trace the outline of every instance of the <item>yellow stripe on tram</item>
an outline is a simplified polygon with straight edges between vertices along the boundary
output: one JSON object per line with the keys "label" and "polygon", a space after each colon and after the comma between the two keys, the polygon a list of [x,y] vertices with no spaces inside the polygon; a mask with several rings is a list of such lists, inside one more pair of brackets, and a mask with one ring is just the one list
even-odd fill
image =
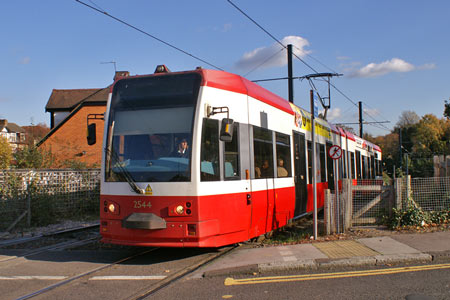
{"label": "yellow stripe on tram", "polygon": [[284,282],[301,281],[342,278],[351,277],[370,276],[394,274],[398,273],[413,272],[432,270],[445,269],[450,268],[450,264],[439,264],[435,265],[414,266],[408,267],[402,267],[386,269],[382,269],[358,271],[340,272],[320,274],[293,275],[285,276],[264,277],[240,279],[226,278],[224,284],[225,286],[253,284],[274,283]]}

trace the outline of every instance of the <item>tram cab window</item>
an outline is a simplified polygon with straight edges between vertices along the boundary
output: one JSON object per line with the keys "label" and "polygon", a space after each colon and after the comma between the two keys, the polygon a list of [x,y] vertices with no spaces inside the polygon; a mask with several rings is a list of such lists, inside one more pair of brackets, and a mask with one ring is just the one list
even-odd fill
{"label": "tram cab window", "polygon": [[219,152],[219,121],[214,119],[210,119],[204,118],[203,123],[201,145],[201,163],[200,168],[201,176],[201,181],[220,181]]}
{"label": "tram cab window", "polygon": [[290,139],[289,135],[282,134],[280,133],[276,133],[276,146],[277,168],[277,177],[291,177],[291,158],[290,143]]}
{"label": "tram cab window", "polygon": [[273,150],[272,131],[259,127],[253,126],[253,135],[254,157],[254,178],[274,178],[273,154]]}
{"label": "tram cab window", "polygon": [[225,180],[236,180],[240,179],[240,165],[239,146],[238,123],[234,123],[233,128],[233,137],[231,142],[224,143],[224,176]]}

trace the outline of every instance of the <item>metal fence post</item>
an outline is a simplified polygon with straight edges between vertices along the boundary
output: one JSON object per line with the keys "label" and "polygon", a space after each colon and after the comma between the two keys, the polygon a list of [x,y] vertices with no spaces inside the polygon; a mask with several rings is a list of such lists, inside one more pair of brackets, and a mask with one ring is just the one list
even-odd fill
{"label": "metal fence post", "polygon": [[351,184],[351,180],[349,179],[343,179],[342,182],[342,190],[343,188],[342,198],[344,205],[343,214],[344,218],[343,223],[343,228],[344,232],[348,230],[351,227],[352,211],[351,205],[352,201]]}
{"label": "metal fence post", "polygon": [[31,193],[29,189],[29,186],[27,186],[27,226],[30,227],[31,227]]}
{"label": "metal fence post", "polygon": [[395,197],[395,207],[397,210],[401,210],[402,208],[402,183],[401,178],[396,178],[394,183]]}
{"label": "metal fence post", "polygon": [[330,235],[331,233],[331,214],[330,210],[331,206],[331,193],[329,189],[326,189],[324,193],[324,219],[325,231],[326,235]]}

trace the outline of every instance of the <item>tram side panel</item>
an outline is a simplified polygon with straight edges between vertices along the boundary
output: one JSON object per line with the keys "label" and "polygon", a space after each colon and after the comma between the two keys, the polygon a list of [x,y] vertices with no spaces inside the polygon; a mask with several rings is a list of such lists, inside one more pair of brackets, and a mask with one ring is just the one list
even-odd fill
{"label": "tram side panel", "polygon": [[[250,236],[254,237],[283,226],[294,216],[295,202],[295,192],[292,174],[292,158],[291,149],[292,141],[290,124],[292,113],[284,111],[266,104],[262,101],[249,97],[249,119],[251,156],[250,159],[251,168],[252,206],[252,219],[250,232]],[[282,164],[279,160],[283,160]]]}
{"label": "tram side panel", "polygon": [[[223,245],[249,239],[248,230],[250,226],[252,211],[252,206],[248,198],[251,193],[250,180],[246,179],[246,171],[248,167],[248,142],[245,141],[248,129],[247,98],[245,94],[236,93],[215,88],[204,87],[199,109],[199,122],[203,123],[201,133],[201,140],[198,146],[200,150],[197,154],[198,162],[198,169],[199,203],[199,223],[213,220],[218,224],[217,233],[208,237],[210,244]],[[228,107],[230,118],[234,120],[233,142],[226,143],[219,140],[219,134],[221,126],[221,120],[227,115],[219,114],[208,117],[204,108],[209,107]],[[203,128],[209,124],[216,124],[212,134]],[[214,153],[210,153],[212,148],[216,149]]]}

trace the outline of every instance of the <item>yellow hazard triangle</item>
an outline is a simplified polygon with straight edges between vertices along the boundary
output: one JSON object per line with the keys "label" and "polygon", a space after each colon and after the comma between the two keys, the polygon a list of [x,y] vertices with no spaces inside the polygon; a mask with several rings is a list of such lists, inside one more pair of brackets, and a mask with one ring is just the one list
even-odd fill
{"label": "yellow hazard triangle", "polygon": [[145,194],[148,195],[152,195],[152,189],[150,185],[148,184],[145,190]]}

